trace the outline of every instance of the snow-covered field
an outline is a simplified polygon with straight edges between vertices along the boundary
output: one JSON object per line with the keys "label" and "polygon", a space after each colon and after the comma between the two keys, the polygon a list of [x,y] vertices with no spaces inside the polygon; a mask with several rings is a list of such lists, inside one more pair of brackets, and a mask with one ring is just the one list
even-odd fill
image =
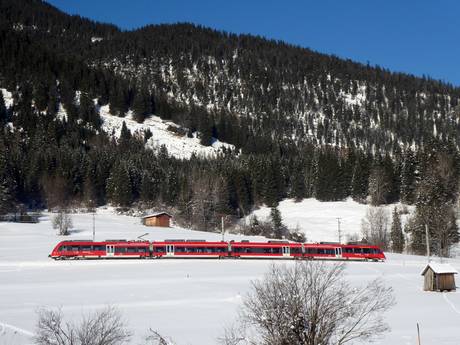
{"label": "snow-covered field", "polygon": [[[74,261],[54,262],[47,257],[52,248],[60,239],[51,228],[49,215],[45,213],[39,224],[0,223],[0,345],[30,344],[36,321],[36,310],[41,307],[61,307],[65,315],[72,318],[79,318],[81,314],[109,304],[119,308],[135,333],[133,344],[140,344],[150,327],[175,340],[178,345],[199,344],[207,345],[215,344],[224,327],[234,321],[243,297],[251,289],[250,281],[261,277],[270,265],[271,261],[221,260],[170,260]],[[460,294],[456,292],[446,293],[423,292],[420,273],[427,261],[424,257],[389,254],[386,263],[348,263],[347,276],[352,284],[363,284],[379,276],[394,289],[397,304],[386,316],[392,330],[376,344],[416,344],[416,322],[421,326],[422,344],[459,344]],[[146,232],[148,239],[185,238],[204,239],[220,239],[221,235],[174,228],[168,229],[143,227],[137,218],[113,214],[111,209],[99,209],[96,218],[96,239],[117,238],[134,239]],[[350,228],[364,216],[365,208],[351,202],[318,205],[313,209],[314,202],[307,200],[304,206],[308,205],[316,212],[303,219],[301,225],[315,230],[315,237],[323,232],[326,240],[336,234],[334,214],[350,221]],[[90,214],[75,214],[73,218],[75,229],[69,238],[92,238],[92,218]],[[287,224],[299,222],[300,215],[291,205],[282,215]],[[451,258],[450,263],[459,271],[460,260]],[[238,236],[226,235],[227,240]],[[314,212],[305,207],[305,213]],[[329,224],[327,214],[333,218]]]}

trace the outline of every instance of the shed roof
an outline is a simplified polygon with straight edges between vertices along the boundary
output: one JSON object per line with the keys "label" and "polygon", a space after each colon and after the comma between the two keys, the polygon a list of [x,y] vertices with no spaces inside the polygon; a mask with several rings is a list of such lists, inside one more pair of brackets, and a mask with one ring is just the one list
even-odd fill
{"label": "shed roof", "polygon": [[147,218],[156,217],[160,216],[164,214],[170,217],[171,219],[172,217],[172,215],[166,212],[158,212],[156,213],[150,214],[142,217],[143,219]]}
{"label": "shed roof", "polygon": [[421,273],[421,276],[425,274],[428,268],[432,269],[434,273],[439,274],[458,274],[458,271],[450,265],[449,264],[437,263],[429,263],[424,269]]}

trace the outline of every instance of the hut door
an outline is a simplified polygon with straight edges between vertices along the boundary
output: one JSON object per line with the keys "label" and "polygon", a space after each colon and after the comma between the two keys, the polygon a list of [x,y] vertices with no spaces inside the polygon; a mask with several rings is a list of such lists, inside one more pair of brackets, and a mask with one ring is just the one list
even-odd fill
{"label": "hut door", "polygon": [[174,245],[167,245],[166,248],[166,256],[173,256],[174,254]]}

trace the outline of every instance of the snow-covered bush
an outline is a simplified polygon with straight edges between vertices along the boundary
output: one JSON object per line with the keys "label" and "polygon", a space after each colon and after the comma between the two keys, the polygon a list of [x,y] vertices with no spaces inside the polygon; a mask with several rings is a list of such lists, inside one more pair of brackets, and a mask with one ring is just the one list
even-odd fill
{"label": "snow-covered bush", "polygon": [[131,333],[127,328],[119,312],[111,306],[84,317],[80,323],[64,322],[61,310],[51,310],[43,309],[38,312],[38,319],[35,339],[35,344],[40,345],[121,345],[128,344],[131,337]]}

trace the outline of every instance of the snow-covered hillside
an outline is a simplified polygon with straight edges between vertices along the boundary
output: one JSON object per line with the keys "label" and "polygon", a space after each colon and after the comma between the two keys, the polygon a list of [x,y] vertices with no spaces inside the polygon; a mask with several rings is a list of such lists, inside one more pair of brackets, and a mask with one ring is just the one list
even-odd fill
{"label": "snow-covered hillside", "polygon": [[[119,308],[135,333],[133,344],[140,344],[150,327],[174,339],[178,345],[197,344],[211,345],[216,343],[216,338],[223,333],[223,328],[234,321],[243,298],[250,288],[250,281],[261,277],[272,262],[261,260],[157,260],[71,261],[58,262],[48,259],[47,255],[60,239],[51,228],[50,214],[45,214],[39,224],[24,224],[0,223],[0,345],[23,345],[30,344],[36,321],[36,310],[40,307],[62,307],[63,312],[70,318],[80,318],[81,314],[109,304]],[[348,263],[347,276],[352,284],[362,285],[378,276],[394,289],[397,304],[386,316],[392,330],[376,344],[416,344],[416,323],[421,324],[422,344],[458,344],[458,325],[460,321],[460,293],[431,293],[422,291],[422,279],[420,273],[426,262],[426,258],[406,255],[387,254],[388,260],[383,263]],[[174,228],[168,229],[141,226],[138,218],[117,215],[110,209],[99,209],[96,216],[96,239],[123,238],[133,239],[145,233],[147,239],[186,238],[218,240],[221,235]],[[354,219],[363,210],[348,202],[315,206],[316,215],[338,214],[346,220],[347,215]],[[92,214],[77,214],[73,216],[74,228],[69,239],[92,238]],[[310,224],[306,217],[303,224],[327,235],[333,223],[322,222],[312,216]],[[299,217],[284,208],[282,203],[283,215],[286,221]],[[450,263],[459,271],[460,259],[449,259]],[[226,239],[239,238],[227,234]],[[313,206],[307,200],[305,205]],[[294,262],[283,263],[291,266]]]}
{"label": "snow-covered hillside", "polygon": [[[283,219],[283,223],[290,228],[297,228],[305,234],[308,241],[317,242],[323,241],[334,242],[338,241],[338,219],[339,217],[342,240],[346,240],[347,236],[361,235],[361,223],[367,212],[368,206],[356,202],[351,199],[339,202],[323,202],[310,198],[299,202],[289,199],[283,201],[279,204],[278,208]],[[259,220],[267,220],[270,216],[270,208],[266,207],[262,207],[253,213]],[[384,206],[387,211],[390,219],[394,205]],[[248,222],[252,215],[250,215],[246,221]],[[407,216],[403,216],[403,222]],[[408,207],[409,210],[413,207]]]}
{"label": "snow-covered hillside", "polygon": [[133,134],[137,134],[143,137],[146,130],[150,130],[153,136],[147,141],[146,146],[152,149],[158,149],[164,145],[167,149],[169,154],[178,158],[188,159],[194,154],[198,156],[204,156],[211,157],[221,152],[223,148],[234,150],[234,146],[215,140],[211,146],[204,146],[200,144],[200,140],[196,137],[190,138],[185,135],[180,135],[168,130],[168,127],[177,128],[178,126],[172,122],[164,121],[157,116],[150,116],[143,123],[139,123],[133,120],[131,111],[128,112],[127,116],[123,118],[111,115],[109,111],[109,105],[100,108],[100,115],[103,122],[102,127],[105,132],[119,137],[123,122],[125,122],[127,127]]}
{"label": "snow-covered hillside", "polygon": [[[193,138],[176,133],[167,128],[177,129],[179,126],[172,122],[163,120],[159,117],[154,115],[149,116],[143,123],[136,122],[132,117],[132,111],[129,111],[124,118],[112,115],[109,110],[109,105],[98,107],[100,117],[103,121],[102,128],[108,135],[114,135],[117,139],[120,135],[123,121],[132,134],[144,138],[145,131],[149,130],[153,135],[146,143],[146,147],[155,150],[159,150],[161,146],[165,146],[171,156],[181,159],[188,159],[193,155],[205,157],[213,157],[220,153],[225,149],[232,150],[236,149],[233,145],[221,142],[215,139],[211,146],[205,146],[200,144],[200,140],[195,132]],[[13,100],[12,93],[5,89],[0,89],[0,91],[3,95],[6,107],[9,108],[13,105]],[[56,117],[61,120],[67,119],[67,113],[64,107],[60,104]],[[76,102],[79,103],[79,92],[77,92]]]}

